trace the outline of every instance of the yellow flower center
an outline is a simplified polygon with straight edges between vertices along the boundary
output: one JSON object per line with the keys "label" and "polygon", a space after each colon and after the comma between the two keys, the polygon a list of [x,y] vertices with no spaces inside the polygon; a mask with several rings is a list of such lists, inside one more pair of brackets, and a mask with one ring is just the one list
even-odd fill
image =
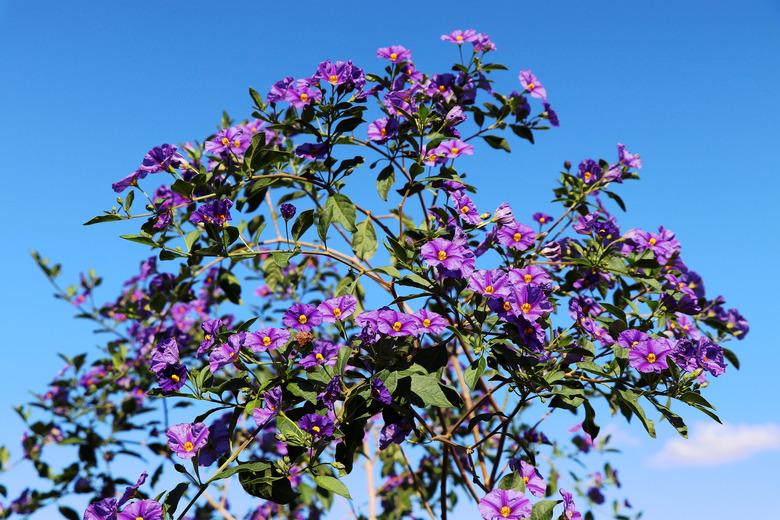
{"label": "yellow flower center", "polygon": [[305,314],[301,314],[298,319],[299,323],[303,324],[307,323],[307,317]]}
{"label": "yellow flower center", "polygon": [[183,446],[184,450],[188,452],[192,451],[194,448],[193,444],[191,442],[187,441]]}
{"label": "yellow flower center", "polygon": [[270,345],[271,341],[270,337],[267,336],[262,339],[262,342],[265,347],[266,346]]}
{"label": "yellow flower center", "polygon": [[144,520],[143,517],[140,516],[135,519],[136,520]]}
{"label": "yellow flower center", "polygon": [[656,239],[654,238],[649,238],[651,239],[647,242],[652,246],[654,246],[656,243]]}
{"label": "yellow flower center", "polygon": [[586,180],[590,180],[591,176],[592,176],[591,172],[587,171],[584,174],[585,181]]}
{"label": "yellow flower center", "polygon": [[469,207],[464,205],[461,209],[461,213],[466,214],[469,212]]}
{"label": "yellow flower center", "polygon": [[507,517],[511,514],[511,509],[507,506],[503,506],[500,511],[500,514],[504,517],[506,518]]}
{"label": "yellow flower center", "polygon": [[224,137],[223,137],[221,141],[223,145],[228,146],[230,142],[228,138]]}
{"label": "yellow flower center", "polygon": [[394,331],[400,331],[402,327],[402,325],[400,322],[396,321],[393,325],[392,327]]}
{"label": "yellow flower center", "polygon": [[522,238],[522,234],[520,233],[515,233],[513,236],[514,241],[520,241]]}
{"label": "yellow flower center", "polygon": [[457,38],[455,39],[459,42],[457,43],[461,43],[463,39],[463,36],[459,35],[455,37]]}
{"label": "yellow flower center", "polygon": [[398,57],[397,53],[392,53],[390,54],[390,58],[392,61],[396,61]]}
{"label": "yellow flower center", "polygon": [[301,101],[306,102],[308,98],[308,95],[306,93],[302,93],[304,94],[301,94],[300,99]]}
{"label": "yellow flower center", "polygon": [[441,260],[445,260],[447,257],[447,255],[445,251],[439,251],[437,255],[438,259]]}
{"label": "yellow flower center", "polygon": [[540,217],[539,220],[539,222],[543,224],[544,222],[545,224],[546,220],[544,217]]}
{"label": "yellow flower center", "polygon": [[656,357],[654,353],[649,353],[646,358],[649,363],[653,363],[656,361]]}
{"label": "yellow flower center", "polygon": [[427,319],[427,318],[423,320],[423,326],[425,327],[429,327],[431,323],[430,319]]}
{"label": "yellow flower center", "polygon": [[633,341],[631,345],[632,348],[638,344],[640,342],[636,341]]}
{"label": "yellow flower center", "polygon": [[180,377],[178,375],[174,374],[171,376],[172,381],[176,382],[180,381]]}
{"label": "yellow flower center", "polygon": [[382,136],[386,136],[387,134],[387,132],[386,128],[382,128],[381,127],[380,132]]}
{"label": "yellow flower center", "polygon": [[341,316],[342,312],[340,308],[336,308],[334,309],[333,310],[333,316],[337,318]]}
{"label": "yellow flower center", "polygon": [[320,432],[320,427],[315,425],[315,426],[312,427],[312,431],[313,430],[318,433]]}
{"label": "yellow flower center", "polygon": [[494,287],[492,286],[486,286],[484,290],[485,293],[488,294],[493,294],[494,292]]}
{"label": "yellow flower center", "polygon": [[511,306],[509,302],[504,302],[503,307],[503,308],[505,311],[509,311],[511,308]]}
{"label": "yellow flower center", "polygon": [[446,89],[447,88],[443,85],[440,85],[438,88],[438,89],[440,92],[444,92]]}
{"label": "yellow flower center", "polygon": [[525,274],[523,278],[526,283],[530,283],[532,280],[532,276],[529,274]]}
{"label": "yellow flower center", "polygon": [[320,353],[318,353],[315,355],[315,359],[319,362],[323,361],[324,360],[324,356]]}
{"label": "yellow flower center", "polygon": [[522,304],[521,308],[523,313],[527,313],[531,310],[531,306],[530,304],[526,302],[527,303]]}
{"label": "yellow flower center", "polygon": [[209,334],[205,334],[204,336],[204,340],[209,341],[211,340],[212,336]]}
{"label": "yellow flower center", "polygon": [[529,481],[529,477],[525,476],[523,478],[524,483],[526,483],[526,485]]}
{"label": "yellow flower center", "polygon": [[529,91],[533,91],[535,87],[536,86],[532,83],[529,83],[527,88],[528,88]]}
{"label": "yellow flower center", "polygon": [[459,151],[457,147],[454,147],[451,149],[451,153],[454,154],[458,154]]}
{"label": "yellow flower center", "polygon": [[335,75],[330,75],[329,80],[332,84],[334,84],[338,81],[338,77]]}

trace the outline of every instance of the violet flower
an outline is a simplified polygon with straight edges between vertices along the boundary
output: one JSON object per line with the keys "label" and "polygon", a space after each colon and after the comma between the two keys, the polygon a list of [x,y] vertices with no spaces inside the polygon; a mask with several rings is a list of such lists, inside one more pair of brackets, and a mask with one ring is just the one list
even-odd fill
{"label": "violet flower", "polygon": [[522,70],[519,75],[520,84],[530,95],[532,97],[539,99],[546,99],[546,91],[537,78],[532,74],[531,70]]}
{"label": "violet flower", "polygon": [[334,323],[337,321],[343,321],[355,312],[357,304],[357,298],[353,295],[346,295],[329,299],[320,304],[317,309],[322,315],[322,321],[328,323]]}
{"label": "violet flower", "polygon": [[298,423],[299,427],[305,432],[317,437],[329,437],[333,435],[334,429],[334,422],[329,418],[315,413],[311,413],[303,416]]}
{"label": "violet flower", "polygon": [[673,351],[675,341],[663,338],[660,338],[638,343],[629,353],[628,357],[630,366],[641,372],[647,373],[652,372],[659,373],[668,368],[667,356]]}
{"label": "violet flower", "polygon": [[513,490],[494,489],[481,500],[478,505],[478,509],[480,513],[485,520],[492,520],[496,518],[511,520],[517,520],[530,517],[532,509],[530,501],[519,491]]}
{"label": "violet flower", "polygon": [[198,451],[205,446],[208,440],[209,431],[205,424],[201,423],[181,423],[170,427],[166,435],[169,448],[182,459],[188,460],[194,457]]}
{"label": "violet flower", "polygon": [[318,310],[316,306],[310,304],[296,303],[291,306],[285,313],[282,320],[284,325],[291,328],[296,331],[301,332],[310,332],[312,328],[322,323],[323,319],[322,313]]}
{"label": "violet flower", "polygon": [[118,515],[117,520],[136,520],[140,519],[145,520],[162,520],[162,507],[160,503],[154,500],[148,499],[135,502],[124,508],[122,512]]}

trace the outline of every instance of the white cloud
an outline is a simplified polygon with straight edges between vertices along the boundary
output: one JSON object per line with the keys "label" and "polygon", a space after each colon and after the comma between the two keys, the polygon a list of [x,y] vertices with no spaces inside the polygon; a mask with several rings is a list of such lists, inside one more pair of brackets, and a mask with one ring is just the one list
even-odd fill
{"label": "white cloud", "polygon": [[780,450],[780,425],[771,423],[755,425],[739,424],[695,423],[688,439],[679,438],[668,440],[662,450],[653,456],[648,462],[652,466],[661,468],[723,465],[734,461],[746,459],[755,454],[767,451]]}
{"label": "white cloud", "polygon": [[642,439],[639,437],[632,434],[623,426],[625,424],[618,421],[609,421],[601,430],[597,440],[600,440],[610,434],[610,442],[609,446],[621,450],[630,447],[636,447],[642,445]]}

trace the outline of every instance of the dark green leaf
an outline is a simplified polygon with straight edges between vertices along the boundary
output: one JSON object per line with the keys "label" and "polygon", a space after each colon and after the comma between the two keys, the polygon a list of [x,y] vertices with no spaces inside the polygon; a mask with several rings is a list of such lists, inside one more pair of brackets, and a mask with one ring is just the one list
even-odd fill
{"label": "dark green leaf", "polygon": [[150,238],[145,236],[135,235],[123,235],[119,237],[121,238],[135,242],[145,245],[154,247],[156,245],[155,241]]}
{"label": "dark green leaf", "polygon": [[532,511],[531,515],[530,520],[551,520],[553,516],[553,510],[558,502],[553,500],[542,500],[533,505]]}
{"label": "dark green leaf", "polygon": [[338,223],[348,231],[352,232],[356,231],[355,220],[356,222],[356,210],[355,206],[349,198],[344,195],[339,193],[335,193],[329,197],[326,203],[325,211],[330,213],[332,221]]}
{"label": "dark green leaf", "polygon": [[122,220],[127,218],[117,214],[106,214],[104,215],[100,215],[95,217],[83,224],[84,225],[91,225],[104,222],[109,222],[113,221]]}
{"label": "dark green leaf", "polygon": [[385,201],[387,201],[387,194],[394,184],[395,180],[394,170],[392,165],[388,165],[378,175],[376,183],[377,185],[377,190],[381,198]]}
{"label": "dark green leaf", "polygon": [[510,146],[508,142],[505,138],[498,136],[489,135],[481,136],[492,148],[505,150],[507,152],[511,152]]}
{"label": "dark green leaf", "polygon": [[469,365],[464,372],[464,378],[467,385],[473,390],[474,390],[479,379],[486,369],[486,360],[484,356],[482,356],[477,360],[476,360]]}
{"label": "dark green leaf", "polygon": [[292,236],[294,241],[298,241],[303,234],[314,224],[314,210],[308,209],[300,213],[296,219],[292,227]]}
{"label": "dark green leaf", "polygon": [[525,488],[526,488],[524,479],[520,474],[513,471],[512,473],[506,475],[500,480],[498,484],[498,488],[504,490],[513,490],[525,493]]}
{"label": "dark green leaf", "polygon": [[165,499],[164,504],[169,515],[173,516],[173,514],[176,510],[179,501],[188,487],[188,482],[182,482],[177,485],[173,490],[168,493]]}

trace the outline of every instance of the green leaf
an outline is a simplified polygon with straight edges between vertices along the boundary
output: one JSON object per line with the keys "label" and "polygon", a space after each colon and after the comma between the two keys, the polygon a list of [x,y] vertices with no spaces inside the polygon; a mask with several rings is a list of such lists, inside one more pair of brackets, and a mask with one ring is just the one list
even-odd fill
{"label": "green leaf", "polygon": [[307,445],[307,434],[301,430],[297,424],[282,414],[279,414],[276,418],[277,429],[287,444],[295,446],[303,446]]}
{"label": "green leaf", "polygon": [[378,175],[376,183],[377,185],[377,190],[381,198],[385,201],[387,201],[387,194],[394,184],[395,180],[394,170],[392,165],[388,165]]}
{"label": "green leaf", "polygon": [[185,197],[186,198],[190,198],[194,190],[195,186],[192,184],[181,179],[177,179],[171,186],[170,190]]}
{"label": "green leaf", "polygon": [[127,218],[117,214],[109,213],[110,214],[100,215],[95,217],[83,224],[84,225],[91,225],[104,222],[109,222],[113,221],[122,220]]}
{"label": "green leaf", "polygon": [[150,238],[145,236],[135,235],[121,235],[120,238],[121,238],[149,246],[154,247],[157,245],[154,240]]}
{"label": "green leaf", "polygon": [[489,135],[481,136],[492,148],[505,150],[507,152],[511,152],[510,146],[508,142],[505,138],[498,136]]}
{"label": "green leaf", "polygon": [[400,278],[401,276],[400,272],[396,268],[392,266],[380,266],[371,270],[376,272],[390,276],[394,278]]}
{"label": "green leaf", "polygon": [[484,356],[482,356],[477,360],[476,360],[469,365],[464,372],[464,380],[471,390],[474,390],[479,379],[486,369],[486,360]]}
{"label": "green leaf", "polygon": [[357,224],[357,229],[353,234],[352,245],[352,249],[356,256],[362,260],[370,260],[376,252],[378,245],[375,230],[370,218],[367,219]]}
{"label": "green leaf", "polygon": [[553,510],[558,502],[553,500],[542,500],[533,505],[532,511],[531,515],[530,520],[551,520],[553,516]]}
{"label": "green leaf", "polygon": [[686,403],[690,405],[696,405],[710,408],[714,410],[716,409],[703,397],[699,394],[690,391],[680,395],[679,399]]}
{"label": "green leaf", "polygon": [[249,87],[249,91],[250,95],[258,108],[262,107],[263,105],[263,101],[261,96],[256,90],[251,87]]}
{"label": "green leaf", "polygon": [[164,249],[160,251],[159,257],[161,261],[165,261],[174,259],[188,256],[186,254],[171,250],[167,249]]}
{"label": "green leaf", "polygon": [[668,408],[662,405],[651,400],[651,401],[660,412],[668,419],[670,423],[678,432],[683,438],[688,438],[688,429],[686,425],[681,417],[674,413]]}
{"label": "green leaf", "polygon": [[333,220],[332,213],[327,206],[319,213],[319,217],[317,226],[318,234],[323,243],[326,243],[327,235],[327,231],[331,224]]}
{"label": "green leaf", "polygon": [[313,477],[317,485],[327,490],[351,500],[352,498],[349,493],[348,489],[344,483],[334,477],[326,475],[314,475]]}
{"label": "green leaf", "polygon": [[439,378],[435,376],[413,374],[409,376],[411,383],[412,401],[419,405],[421,403],[425,406],[430,406],[447,407],[456,406],[460,403],[451,401],[453,396],[448,396],[443,389],[443,385],[439,382]]}
{"label": "green leaf", "polygon": [[314,210],[308,209],[300,213],[296,219],[292,227],[292,234],[293,240],[297,242],[300,238],[314,223]]}
{"label": "green leaf", "polygon": [[272,256],[278,267],[282,269],[287,268],[290,264],[290,259],[298,254],[298,252],[273,252]]}
{"label": "green leaf", "polygon": [[344,195],[339,193],[335,193],[329,197],[326,203],[325,211],[330,213],[331,220],[343,226],[348,231],[353,232],[357,229],[355,225],[356,217],[356,210],[355,206],[349,198]]}
{"label": "green leaf", "polygon": [[185,238],[185,243],[188,251],[191,251],[193,245],[198,238],[200,238],[201,234],[200,230],[195,230],[187,234]]}
{"label": "green leaf", "polygon": [[269,461],[260,461],[258,462],[252,462],[242,463],[227,469],[218,474],[214,479],[217,480],[228,478],[237,473],[250,471],[257,472],[268,470],[273,466]]}
{"label": "green leaf", "polygon": [[512,473],[506,475],[500,480],[498,484],[498,488],[504,490],[513,490],[525,493],[525,488],[526,488],[524,479],[520,474],[513,471]]}
{"label": "green leaf", "polygon": [[601,428],[595,423],[595,412],[592,406],[588,400],[586,400],[582,403],[585,409],[585,419],[582,424],[584,432],[590,435],[592,439],[596,439]]}
{"label": "green leaf", "polygon": [[638,395],[630,391],[626,391],[618,390],[619,394],[623,397],[623,401],[642,422],[645,428],[651,437],[655,438],[656,434],[653,421],[647,418],[642,408],[638,402]]}
{"label": "green leaf", "polygon": [[77,512],[69,507],[63,506],[59,506],[59,511],[63,516],[69,520],[81,520]]}
{"label": "green leaf", "polygon": [[336,127],[335,132],[336,134],[340,134],[350,132],[360,125],[361,123],[365,122],[362,118],[358,117],[354,117],[352,118],[346,119],[339,122]]}
{"label": "green leaf", "polygon": [[186,490],[187,490],[189,484],[186,482],[182,482],[177,485],[173,490],[168,493],[166,497],[164,502],[164,506],[170,516],[172,517],[178,505],[178,503]]}
{"label": "green leaf", "polygon": [[241,285],[236,276],[231,272],[222,270],[219,275],[218,282],[218,286],[222,288],[229,300],[235,304],[239,304],[241,300]]}
{"label": "green leaf", "polygon": [[288,478],[273,467],[266,470],[255,472],[241,472],[239,475],[239,481],[244,490],[249,494],[279,504],[286,504],[292,502],[299,494],[294,491]]}
{"label": "green leaf", "polygon": [[532,131],[528,128],[524,126],[520,125],[510,125],[513,132],[519,137],[526,139],[532,143],[534,143],[534,139]]}

